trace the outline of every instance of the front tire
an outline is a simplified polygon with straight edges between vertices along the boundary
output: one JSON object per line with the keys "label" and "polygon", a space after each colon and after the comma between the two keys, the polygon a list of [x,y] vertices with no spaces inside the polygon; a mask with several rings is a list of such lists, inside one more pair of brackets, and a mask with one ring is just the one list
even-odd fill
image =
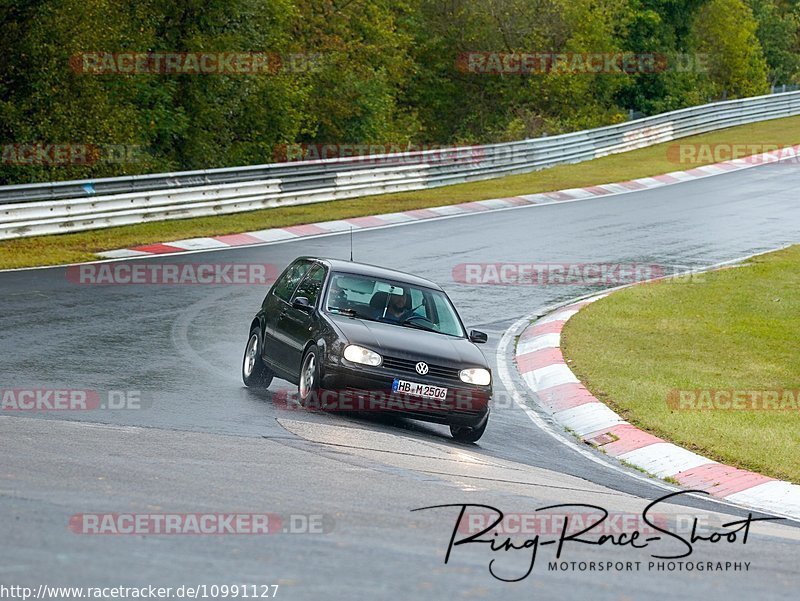
{"label": "front tire", "polygon": [[250,387],[261,387],[266,388],[271,384],[273,377],[273,373],[264,362],[261,354],[262,348],[262,339],[259,326],[254,326],[251,331],[245,350],[242,363],[242,376],[245,386]]}
{"label": "front tire", "polygon": [[320,388],[320,361],[319,352],[315,346],[311,346],[304,354],[299,375],[298,392],[299,401],[303,406],[308,407],[312,405],[318,405]]}
{"label": "front tire", "polygon": [[459,442],[472,443],[477,442],[482,436],[488,424],[488,415],[481,426],[474,427],[455,425],[450,425],[450,429],[453,439]]}

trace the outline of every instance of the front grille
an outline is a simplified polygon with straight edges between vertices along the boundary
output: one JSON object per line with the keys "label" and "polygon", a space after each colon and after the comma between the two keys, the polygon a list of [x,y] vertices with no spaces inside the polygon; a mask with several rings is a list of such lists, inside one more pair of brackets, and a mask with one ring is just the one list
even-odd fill
{"label": "front grille", "polygon": [[[393,357],[383,357],[383,367],[389,369],[413,374],[418,377],[424,377],[417,373],[416,368],[417,361],[397,358]],[[460,369],[440,366],[426,362],[429,369],[427,376],[460,381],[459,373]]]}

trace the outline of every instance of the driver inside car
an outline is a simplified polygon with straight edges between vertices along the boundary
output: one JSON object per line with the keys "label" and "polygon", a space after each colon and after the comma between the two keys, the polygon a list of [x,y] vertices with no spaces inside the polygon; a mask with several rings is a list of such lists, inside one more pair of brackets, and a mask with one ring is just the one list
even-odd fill
{"label": "driver inside car", "polygon": [[392,293],[388,295],[388,301],[383,318],[384,320],[401,323],[411,315],[411,300],[408,291],[406,290],[399,294]]}

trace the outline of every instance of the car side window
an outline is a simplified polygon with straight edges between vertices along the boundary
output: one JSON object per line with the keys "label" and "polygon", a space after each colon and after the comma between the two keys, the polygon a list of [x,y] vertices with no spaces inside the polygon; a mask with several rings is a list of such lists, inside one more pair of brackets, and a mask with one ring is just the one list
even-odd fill
{"label": "car side window", "polygon": [[276,282],[273,288],[272,293],[283,300],[289,302],[293,292],[302,278],[309,270],[312,264],[306,260],[296,262],[289,266]]}
{"label": "car side window", "polygon": [[297,288],[293,298],[302,297],[306,297],[312,306],[316,306],[325,278],[325,269],[320,265],[315,265]]}

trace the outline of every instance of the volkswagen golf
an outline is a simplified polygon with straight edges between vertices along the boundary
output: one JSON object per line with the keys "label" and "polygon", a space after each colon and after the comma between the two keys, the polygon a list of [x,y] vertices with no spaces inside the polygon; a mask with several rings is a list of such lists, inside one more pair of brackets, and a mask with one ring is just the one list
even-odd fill
{"label": "volkswagen golf", "polygon": [[484,355],[476,345],[488,341],[485,333],[473,330],[468,333],[447,294],[434,282],[402,272],[356,262],[302,256],[289,265],[271,287],[252,322],[242,364],[242,375],[246,387],[269,387],[274,376],[298,385],[297,397],[301,404],[356,411],[374,410],[391,412],[416,419],[449,425],[452,436],[458,441],[475,442],[483,435],[488,422],[492,392],[492,374]]}

